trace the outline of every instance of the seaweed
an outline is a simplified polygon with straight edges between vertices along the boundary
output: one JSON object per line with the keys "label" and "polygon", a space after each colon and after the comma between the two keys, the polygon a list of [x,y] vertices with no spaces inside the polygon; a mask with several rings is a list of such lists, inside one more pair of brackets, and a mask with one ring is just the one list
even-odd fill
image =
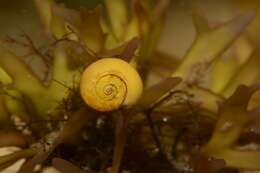
{"label": "seaweed", "polygon": [[[182,59],[177,59],[157,49],[170,6],[173,2],[167,0],[157,1],[148,0],[127,2],[122,0],[106,1],[94,8],[71,9],[63,5],[50,0],[33,0],[43,26],[46,37],[41,45],[22,29],[19,38],[10,36],[1,39],[2,53],[0,60],[0,147],[17,146],[21,150],[0,157],[0,170],[3,170],[24,157],[24,162],[17,172],[24,173],[41,172],[47,167],[51,166],[63,173],[96,173],[109,172],[113,173],[124,172],[139,173],[154,172],[158,173],[189,172],[201,173],[232,172],[243,170],[260,170],[258,120],[259,108],[248,102],[259,89],[258,78],[258,53],[243,31],[255,17],[255,11],[249,11],[215,27],[211,27],[207,19],[195,9],[192,15],[197,34],[193,43]],[[88,65],[104,57],[114,57],[129,62],[138,70],[144,82],[145,88],[141,97],[133,107],[121,107],[117,110],[103,113],[92,109],[82,100],[79,89],[81,74]],[[150,84],[148,78],[155,73],[160,73],[160,81]],[[30,59],[38,59],[43,70],[37,72]],[[239,54],[238,48],[246,49],[246,53]],[[225,56],[234,57],[226,63]],[[222,67],[229,75],[223,76]],[[242,62],[238,63],[238,58],[243,58]]]}

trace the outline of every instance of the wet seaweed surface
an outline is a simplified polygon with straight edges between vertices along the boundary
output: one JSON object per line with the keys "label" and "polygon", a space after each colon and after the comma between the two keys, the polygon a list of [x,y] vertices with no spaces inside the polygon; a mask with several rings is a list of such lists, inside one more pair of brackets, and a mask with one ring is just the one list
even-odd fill
{"label": "wet seaweed surface", "polygon": [[[19,29],[20,36],[7,35],[1,39],[0,76],[0,147],[17,146],[21,150],[0,157],[0,170],[4,170],[22,158],[26,160],[16,172],[21,173],[43,172],[45,168],[50,166],[63,173],[185,173],[232,173],[248,170],[260,170],[259,131],[259,70],[258,49],[245,30],[256,16],[255,11],[247,11],[225,22],[213,26],[199,10],[193,9],[192,17],[196,32],[196,38],[182,59],[173,57],[157,49],[172,5],[178,2],[167,0],[158,1],[146,0],[122,1],[124,0],[105,1],[94,8],[93,5],[79,8],[69,8],[58,2],[43,0],[33,0],[34,6],[42,23],[43,40],[38,41],[23,29]],[[113,57],[124,60],[135,67],[143,80],[144,88],[142,95],[134,105],[128,106],[123,105],[112,111],[104,112],[93,109],[83,101],[80,91],[80,80],[82,73],[90,64],[107,57]]]}

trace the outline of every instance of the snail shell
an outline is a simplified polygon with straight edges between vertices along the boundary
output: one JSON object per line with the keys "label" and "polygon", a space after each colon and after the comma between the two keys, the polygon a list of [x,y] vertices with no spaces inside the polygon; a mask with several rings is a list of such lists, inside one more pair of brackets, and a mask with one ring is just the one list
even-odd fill
{"label": "snail shell", "polygon": [[91,107],[99,111],[105,112],[114,110],[119,108],[121,105],[130,106],[136,103],[142,93],[143,87],[142,81],[137,71],[127,62],[117,58],[104,58],[93,63],[86,68],[82,75],[80,85],[80,89],[81,95],[84,101]]}

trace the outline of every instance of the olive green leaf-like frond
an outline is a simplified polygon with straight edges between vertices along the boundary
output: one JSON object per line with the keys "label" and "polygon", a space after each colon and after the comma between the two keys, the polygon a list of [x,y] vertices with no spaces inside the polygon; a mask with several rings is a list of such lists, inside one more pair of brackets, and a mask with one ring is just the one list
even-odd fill
{"label": "olive green leaf-like frond", "polygon": [[257,149],[252,151],[235,149],[236,142],[240,136],[247,123],[252,120],[253,116],[247,109],[248,104],[251,97],[255,92],[259,90],[260,86],[258,85],[253,85],[249,87],[241,85],[230,98],[225,101],[219,108],[219,118],[217,122],[216,126],[211,138],[207,144],[202,148],[201,152],[206,155],[214,157],[220,159],[224,159],[228,167],[232,167],[244,169],[259,169],[260,161],[258,158],[260,157],[260,153]]}
{"label": "olive green leaf-like frond", "polygon": [[240,34],[249,23],[255,16],[255,12],[251,11],[241,15],[222,25],[218,27],[214,28],[209,31],[203,32],[198,34],[196,39],[191,47],[188,51],[179,67],[175,71],[171,76],[177,76],[182,77],[186,81],[192,83],[198,79],[196,78],[200,78],[203,76],[194,76],[194,73],[196,73],[196,69],[201,68],[198,66],[207,66],[211,63],[223,53]]}
{"label": "olive green leaf-like frond", "polygon": [[[3,54],[0,60],[0,65],[8,74],[12,78],[12,82],[11,86],[23,95],[28,100],[28,104],[35,108],[36,113],[42,116],[46,115],[52,111],[67,94],[68,88],[72,88],[75,80],[80,77],[77,76],[78,71],[74,71],[69,70],[67,58],[64,51],[62,49],[58,49],[54,52],[55,57],[53,61],[52,76],[52,80],[50,84],[46,86],[36,77],[28,65],[27,65],[20,59],[14,55],[7,52]],[[59,84],[62,83],[63,85]]]}

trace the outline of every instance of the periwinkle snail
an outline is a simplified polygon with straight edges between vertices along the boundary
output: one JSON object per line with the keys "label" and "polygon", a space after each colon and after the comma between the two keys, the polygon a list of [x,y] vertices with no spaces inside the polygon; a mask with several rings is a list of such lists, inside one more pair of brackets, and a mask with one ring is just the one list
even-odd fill
{"label": "periwinkle snail", "polygon": [[130,64],[123,60],[116,58],[103,58],[89,65],[85,70],[82,75],[80,85],[80,89],[81,95],[84,101],[91,107],[98,111],[105,112],[115,110],[122,106],[130,106],[135,104],[141,96],[143,88],[143,84],[141,79],[137,71]]}

